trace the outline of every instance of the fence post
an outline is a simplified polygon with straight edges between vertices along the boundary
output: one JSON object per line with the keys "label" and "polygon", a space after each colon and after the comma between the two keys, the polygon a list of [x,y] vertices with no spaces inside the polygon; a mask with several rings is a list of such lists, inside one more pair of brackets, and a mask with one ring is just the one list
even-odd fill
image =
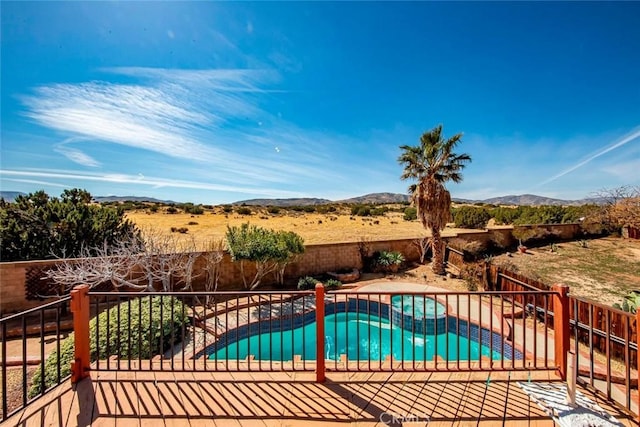
{"label": "fence post", "polygon": [[568,295],[569,291],[569,287],[565,285],[554,284],[551,289],[555,292],[553,302],[554,330],[555,344],[554,342],[555,360],[558,367],[558,373],[562,380],[566,380],[567,376],[567,355],[570,350],[570,327],[569,323],[570,319],[570,303]]}
{"label": "fence post", "polygon": [[74,339],[74,360],[71,364],[71,380],[74,384],[78,382],[89,375],[90,363],[89,319],[90,317],[90,306],[88,293],[89,289],[89,285],[80,285],[75,287],[71,292],[71,300],[70,304],[73,315]]}
{"label": "fence post", "polygon": [[[637,310],[636,313],[636,329],[635,327],[637,344],[636,358],[638,382],[638,386],[640,387],[640,310]],[[640,409],[640,393],[639,391],[638,406]],[[640,410],[639,408],[638,420],[640,423]]]}
{"label": "fence post", "polygon": [[322,283],[318,283],[315,288],[316,296],[316,382],[325,382],[325,342],[324,321],[325,315],[324,292],[324,286]]}

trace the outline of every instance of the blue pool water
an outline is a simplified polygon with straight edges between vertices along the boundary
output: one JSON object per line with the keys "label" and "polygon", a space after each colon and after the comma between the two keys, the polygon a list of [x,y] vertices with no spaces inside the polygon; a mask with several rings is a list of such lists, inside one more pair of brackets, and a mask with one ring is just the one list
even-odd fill
{"label": "blue pool water", "polygon": [[[487,346],[452,333],[441,333],[437,335],[415,333],[392,324],[388,320],[363,313],[348,312],[329,315],[325,317],[325,357],[332,360],[339,359],[341,354],[346,354],[349,360],[383,360],[391,354],[395,360],[429,361],[433,359],[437,347],[437,353],[446,360],[478,360],[481,355],[500,360],[501,356],[498,351],[493,351]],[[252,354],[256,360],[292,360],[294,355],[299,355],[306,360],[316,360],[316,323],[314,322],[295,329],[258,334],[231,343],[210,354],[210,359],[243,359]],[[225,345],[224,338],[219,344]]]}
{"label": "blue pool water", "polygon": [[394,308],[406,315],[412,316],[416,319],[427,318],[433,318],[437,316],[441,316],[445,314],[446,310],[445,306],[431,298],[419,295],[394,295],[391,301]]}

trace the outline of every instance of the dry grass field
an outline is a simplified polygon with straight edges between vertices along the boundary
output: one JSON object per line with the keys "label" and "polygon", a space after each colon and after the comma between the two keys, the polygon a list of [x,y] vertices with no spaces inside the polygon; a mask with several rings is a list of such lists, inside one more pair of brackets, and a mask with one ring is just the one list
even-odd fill
{"label": "dry grass field", "polygon": [[[142,229],[149,229],[174,237],[184,243],[194,241],[198,248],[202,248],[213,239],[224,238],[227,226],[238,226],[244,223],[248,223],[269,229],[294,231],[303,237],[306,244],[334,243],[359,241],[363,239],[376,240],[386,240],[418,237],[428,235],[418,221],[405,221],[401,212],[387,212],[384,216],[368,217],[351,216],[346,212],[325,214],[282,211],[277,214],[270,214],[264,209],[253,208],[252,215],[240,215],[234,212],[226,214],[220,210],[208,211],[201,215],[194,215],[182,213],[170,214],[159,211],[155,213],[140,211],[127,212],[127,216]],[[462,229],[447,228],[443,235],[453,235]],[[184,227],[188,229],[187,233],[171,232],[172,227],[179,228]]]}
{"label": "dry grass field", "polygon": [[592,239],[585,242],[585,247],[578,242],[569,242],[557,244],[554,253],[549,245],[528,250],[526,254],[517,253],[510,257],[505,254],[495,258],[497,264],[509,264],[525,275],[541,280],[546,284],[561,283],[570,286],[572,294],[608,304],[620,302],[622,297],[632,290],[640,290],[640,240],[607,237],[598,239]]}

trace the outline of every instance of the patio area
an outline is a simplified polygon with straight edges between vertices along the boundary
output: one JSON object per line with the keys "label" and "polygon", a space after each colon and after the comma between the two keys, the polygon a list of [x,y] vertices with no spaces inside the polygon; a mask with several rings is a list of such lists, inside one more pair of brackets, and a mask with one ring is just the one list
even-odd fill
{"label": "patio area", "polygon": [[[216,426],[300,426],[304,425],[401,426],[508,425],[553,426],[554,422],[517,384],[521,381],[560,382],[553,373],[537,371],[528,376],[527,372],[389,373],[364,372],[360,373],[328,372],[326,383],[316,383],[314,372],[92,372],[91,377],[80,382],[75,392],[67,381],[5,422],[7,426]],[[630,417],[585,390],[579,390],[626,426],[637,425]]]}

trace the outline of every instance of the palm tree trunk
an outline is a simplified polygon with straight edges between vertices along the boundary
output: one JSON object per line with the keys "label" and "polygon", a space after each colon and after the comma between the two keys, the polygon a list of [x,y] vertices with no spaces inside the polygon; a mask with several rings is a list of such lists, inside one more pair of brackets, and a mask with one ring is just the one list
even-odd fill
{"label": "palm tree trunk", "polygon": [[432,238],[432,242],[433,260],[432,269],[435,274],[440,275],[445,275],[444,261],[444,257],[443,242],[440,232],[440,230],[436,228],[431,228]]}

